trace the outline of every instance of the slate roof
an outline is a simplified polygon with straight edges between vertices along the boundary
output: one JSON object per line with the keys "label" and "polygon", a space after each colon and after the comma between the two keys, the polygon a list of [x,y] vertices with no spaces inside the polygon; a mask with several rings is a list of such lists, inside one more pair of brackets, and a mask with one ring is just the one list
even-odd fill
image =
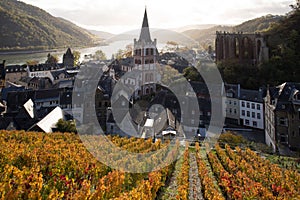
{"label": "slate roof", "polygon": [[142,27],[139,39],[139,42],[143,41],[147,43],[150,42],[152,42],[149,29],[149,26],[147,14],[147,10],[145,8],[144,16],[143,20]]}
{"label": "slate roof", "polygon": [[60,89],[47,89],[43,90],[37,90],[35,93],[35,100],[44,99],[57,99],[59,97]]}
{"label": "slate roof", "polygon": [[55,128],[55,126],[59,119],[63,119],[64,117],[62,109],[59,107],[57,107],[53,110],[41,120],[28,130],[32,129],[36,130],[34,128],[34,126],[40,127],[39,128],[46,133],[50,133],[52,132],[52,128]]}
{"label": "slate roof", "polygon": [[289,112],[294,110],[293,103],[293,98],[300,90],[300,83],[286,82],[278,86],[269,88],[269,93],[272,100],[277,100],[275,106],[277,111],[278,110],[284,110]]}
{"label": "slate roof", "polygon": [[59,64],[40,64],[36,65],[28,66],[29,67],[29,71],[31,72],[38,71],[48,71],[53,70],[60,69],[63,67]]}
{"label": "slate roof", "polygon": [[6,66],[6,73],[10,73],[21,72],[26,72],[27,70],[27,65],[8,65],[10,66]]}
{"label": "slate roof", "polygon": [[[226,96],[232,98],[239,98],[241,96],[240,93],[240,86],[237,84],[226,84],[228,83],[224,84],[224,88],[225,90]],[[232,97],[228,96],[227,95],[228,93],[232,93],[233,95]]]}
{"label": "slate roof", "polygon": [[244,100],[248,101],[255,102],[263,103],[263,91],[261,90],[251,90],[241,89],[240,92],[240,100]]}

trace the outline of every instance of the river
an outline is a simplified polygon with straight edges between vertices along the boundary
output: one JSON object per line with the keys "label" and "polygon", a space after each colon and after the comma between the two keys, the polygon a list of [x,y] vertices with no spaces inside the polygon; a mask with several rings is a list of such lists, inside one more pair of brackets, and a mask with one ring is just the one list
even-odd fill
{"label": "river", "polygon": [[[63,50],[57,50],[32,53],[24,52],[16,52],[18,53],[12,52],[13,53],[7,52],[1,52],[0,55],[0,61],[2,64],[2,60],[6,60],[6,65],[21,65],[26,64],[27,61],[31,60],[35,60],[39,62],[40,63],[44,63],[46,62],[48,53],[52,54],[53,55],[57,55],[59,59],[59,62],[62,62],[63,54],[68,50],[67,49]],[[105,46],[100,46],[84,48],[77,48],[71,49],[72,51],[76,50],[80,52],[81,54],[80,62],[84,60],[84,56],[86,55],[93,54],[98,50],[102,50],[105,54],[108,59],[110,59],[111,58],[113,54],[117,53],[119,49],[125,49],[127,45],[131,44],[132,46],[134,41],[130,40],[122,40],[120,41],[116,41],[109,44]],[[158,49],[159,50],[163,48],[166,44],[162,43],[158,43],[157,47]]]}
{"label": "river", "polygon": [[[39,63],[43,63],[46,61],[48,53],[52,54],[53,55],[57,55],[59,59],[59,62],[62,62],[63,54],[68,50],[66,49],[64,50],[57,50],[40,52],[32,53],[24,52],[20,52],[14,53],[16,52],[9,53],[1,52],[0,57],[0,62],[2,62],[2,60],[6,60],[6,65],[20,65],[24,64],[28,61],[31,60],[35,60],[39,62]],[[123,41],[119,41],[113,42],[106,46],[100,46],[84,48],[76,48],[72,49],[72,51],[76,50],[80,52],[81,56],[80,61],[84,60],[84,55],[93,54],[98,50],[102,50],[105,54],[107,58],[111,58],[112,55],[116,53],[120,49],[125,49],[126,45],[134,43],[132,42],[134,41],[124,40]]]}

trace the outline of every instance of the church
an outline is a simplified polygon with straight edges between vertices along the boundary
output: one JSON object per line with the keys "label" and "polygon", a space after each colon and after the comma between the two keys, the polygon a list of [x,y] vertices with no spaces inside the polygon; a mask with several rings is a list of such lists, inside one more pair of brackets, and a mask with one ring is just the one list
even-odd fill
{"label": "church", "polygon": [[159,78],[157,74],[157,67],[158,53],[156,45],[157,45],[157,40],[155,39],[152,41],[150,33],[147,14],[147,10],[145,9],[144,17],[140,34],[139,39],[134,39],[133,60],[134,58],[134,70],[141,72],[139,78],[137,92],[137,96],[148,95],[156,92],[156,84]]}

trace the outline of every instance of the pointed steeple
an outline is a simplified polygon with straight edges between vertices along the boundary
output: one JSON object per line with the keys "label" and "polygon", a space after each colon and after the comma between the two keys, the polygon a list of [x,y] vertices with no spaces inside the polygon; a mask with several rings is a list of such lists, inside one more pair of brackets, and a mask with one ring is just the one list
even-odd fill
{"label": "pointed steeple", "polygon": [[142,28],[147,27],[149,28],[148,19],[147,15],[147,11],[145,7],[145,9],[143,21]]}
{"label": "pointed steeple", "polygon": [[145,11],[143,21],[142,27],[139,39],[139,41],[143,41],[142,40],[146,42],[152,42],[150,34],[149,26],[148,22],[147,11],[145,7]]}

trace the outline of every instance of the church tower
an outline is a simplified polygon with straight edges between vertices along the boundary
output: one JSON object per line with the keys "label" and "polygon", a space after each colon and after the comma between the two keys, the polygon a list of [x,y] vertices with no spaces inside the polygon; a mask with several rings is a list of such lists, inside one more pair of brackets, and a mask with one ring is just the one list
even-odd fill
{"label": "church tower", "polygon": [[156,46],[157,42],[157,40],[152,41],[151,38],[149,27],[147,14],[147,10],[145,8],[145,11],[141,30],[140,35],[138,40],[134,39],[134,48],[133,52],[134,62],[134,69],[142,71],[140,79],[140,87],[138,92],[140,97],[140,95],[147,95],[156,92],[156,84],[157,80],[156,73],[156,69],[158,53]]}
{"label": "church tower", "polygon": [[70,48],[68,48],[67,51],[63,56],[63,61],[64,67],[66,67],[68,69],[72,69],[74,66],[74,55],[72,53]]}

